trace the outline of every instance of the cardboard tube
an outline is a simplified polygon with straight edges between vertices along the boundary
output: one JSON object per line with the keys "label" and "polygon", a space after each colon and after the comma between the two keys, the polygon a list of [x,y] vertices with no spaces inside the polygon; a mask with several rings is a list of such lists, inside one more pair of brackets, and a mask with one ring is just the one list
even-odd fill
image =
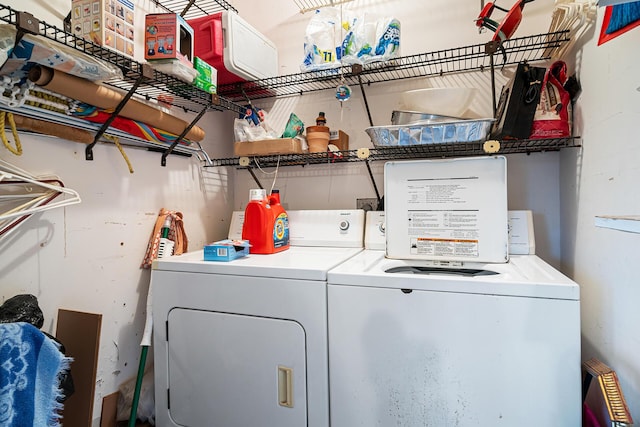
{"label": "cardboard tube", "polygon": [[[40,86],[57,93],[103,109],[114,110],[125,96],[116,91],[81,78],[43,66],[37,65],[30,70],[28,76],[29,80]],[[120,115],[127,118],[141,122],[165,131],[180,135],[189,124],[183,120],[135,100],[131,98],[121,110]],[[201,141],[205,135],[204,130],[194,125],[184,138],[194,141]]]}
{"label": "cardboard tube", "polygon": [[81,129],[71,127],[60,124],[48,122],[43,120],[30,118],[14,114],[13,117],[17,128],[21,129],[58,137],[71,141],[89,144],[93,142],[94,137],[91,132]]}

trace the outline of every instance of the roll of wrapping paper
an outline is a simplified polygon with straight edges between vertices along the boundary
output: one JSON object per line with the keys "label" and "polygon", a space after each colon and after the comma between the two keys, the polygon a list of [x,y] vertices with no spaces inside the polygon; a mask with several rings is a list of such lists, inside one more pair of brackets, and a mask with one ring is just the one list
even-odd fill
{"label": "roll of wrapping paper", "polygon": [[[37,65],[30,70],[28,76],[29,80],[40,86],[57,93],[103,109],[114,110],[125,96],[116,91],[81,78],[43,66]],[[129,99],[120,112],[121,116],[144,123],[165,131],[180,135],[189,124],[185,121],[133,99]],[[205,135],[204,130],[194,125],[184,138],[194,141],[201,141]]]}
{"label": "roll of wrapping paper", "polygon": [[92,143],[94,138],[92,133],[88,131],[46,121],[37,119],[30,118],[14,114],[13,116],[17,129],[27,130],[35,132],[58,137],[71,141],[88,144]]}

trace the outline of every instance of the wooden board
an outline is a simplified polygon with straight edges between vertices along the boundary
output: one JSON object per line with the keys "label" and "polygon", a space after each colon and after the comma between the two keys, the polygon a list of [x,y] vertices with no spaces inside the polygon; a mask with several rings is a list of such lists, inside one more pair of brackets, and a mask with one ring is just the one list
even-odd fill
{"label": "wooden board", "polygon": [[93,415],[93,406],[98,358],[102,315],[59,309],[58,314],[56,338],[62,342],[66,350],[66,355],[73,358],[71,365],[71,373],[74,383],[75,392],[64,403],[64,408],[62,414],[64,427],[91,427]]}
{"label": "wooden board", "polygon": [[117,407],[119,392],[115,392],[103,397],[102,404],[100,427],[116,427],[117,423]]}
{"label": "wooden board", "polygon": [[279,139],[273,139],[256,141],[234,142],[234,154],[237,156],[253,156],[266,155],[289,154],[293,154],[302,153],[302,150],[300,140],[291,138],[283,138]]}

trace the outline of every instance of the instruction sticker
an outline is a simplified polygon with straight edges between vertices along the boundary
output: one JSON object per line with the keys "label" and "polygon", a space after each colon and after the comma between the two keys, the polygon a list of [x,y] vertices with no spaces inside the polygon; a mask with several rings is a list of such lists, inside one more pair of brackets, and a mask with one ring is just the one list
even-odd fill
{"label": "instruction sticker", "polygon": [[[450,256],[478,257],[479,251],[479,209],[466,209],[469,201],[468,193],[474,191],[474,185],[478,177],[463,177],[465,178],[443,179],[411,180],[407,184],[407,203],[409,207],[414,206],[418,209],[407,211],[407,232],[409,237],[410,253],[416,255],[425,255],[441,257]],[[436,207],[440,204],[444,209],[419,209],[423,206]],[[451,206],[460,206],[461,209],[452,209]]]}
{"label": "instruction sticker", "polygon": [[506,259],[507,224],[506,171],[504,160],[496,158],[485,159],[411,162],[404,164],[388,163],[385,170],[385,197],[388,201],[386,220],[387,257],[393,258],[467,260],[502,262]]}

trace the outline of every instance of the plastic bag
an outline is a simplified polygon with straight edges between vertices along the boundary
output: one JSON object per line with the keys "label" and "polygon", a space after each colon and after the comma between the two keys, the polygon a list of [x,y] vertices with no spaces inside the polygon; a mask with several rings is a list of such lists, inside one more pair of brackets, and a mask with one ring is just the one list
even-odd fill
{"label": "plastic bag", "polygon": [[342,55],[342,51],[341,46],[345,46],[347,39],[351,38],[351,33],[347,33],[346,41],[341,40],[341,27],[344,27],[348,32],[351,28],[351,23],[354,19],[347,18],[341,22],[340,15],[340,11],[335,8],[330,7],[319,9],[311,18],[307,26],[304,41],[304,59],[300,70],[305,71],[320,70],[334,68],[339,66]]}
{"label": "plastic bag", "polygon": [[392,17],[382,17],[370,13],[366,13],[355,21],[352,31],[347,35],[342,62],[346,64],[352,64],[357,63],[364,64],[381,61],[385,61],[399,56],[400,50],[400,24],[398,20]]}
{"label": "plastic bag", "polygon": [[5,323],[26,322],[40,329],[43,325],[44,319],[43,313],[40,308],[36,296],[29,294],[20,294],[22,295],[17,295],[5,301],[0,307],[0,323]]}
{"label": "plastic bag", "polygon": [[2,68],[2,74],[8,74],[12,71],[16,71],[20,69],[28,62],[44,65],[60,71],[93,81],[102,81],[123,77],[122,70],[117,66],[84,53],[74,48],[47,39],[36,35],[26,34],[14,49],[14,45],[16,30],[15,26],[6,24],[0,24],[0,59],[6,55],[10,58]]}
{"label": "plastic bag", "polygon": [[273,130],[268,119],[268,115],[266,111],[260,108],[247,105],[244,114],[240,114],[239,118],[235,119],[234,124],[234,129],[235,141],[241,142],[248,141],[255,141],[267,139],[273,139],[278,138],[278,134]]}
{"label": "plastic bag", "polygon": [[283,133],[281,138],[294,138],[300,135],[304,132],[304,124],[298,117],[298,116],[293,113],[291,113],[286,125]]}
{"label": "plastic bag", "polygon": [[358,15],[350,11],[342,11],[330,7],[318,10],[308,23],[305,34],[304,45],[304,59],[301,67],[301,71],[309,71],[322,70],[339,67],[343,64],[366,64],[371,62],[384,61],[400,56],[400,24],[398,20],[392,17],[384,17],[370,13],[366,13]]}
{"label": "plastic bag", "polygon": [[530,139],[557,138],[570,137],[572,132],[572,107],[571,96],[569,92],[564,86],[568,82],[566,62],[561,61],[557,61],[550,66],[545,75],[539,102],[536,109],[531,131]]}
{"label": "plastic bag", "polygon": [[[137,420],[155,425],[155,409],[154,386],[154,374],[153,369],[149,369],[143,375],[137,409]],[[137,377],[133,376],[119,387],[119,392],[117,404],[117,421],[126,421],[130,418]]]}

